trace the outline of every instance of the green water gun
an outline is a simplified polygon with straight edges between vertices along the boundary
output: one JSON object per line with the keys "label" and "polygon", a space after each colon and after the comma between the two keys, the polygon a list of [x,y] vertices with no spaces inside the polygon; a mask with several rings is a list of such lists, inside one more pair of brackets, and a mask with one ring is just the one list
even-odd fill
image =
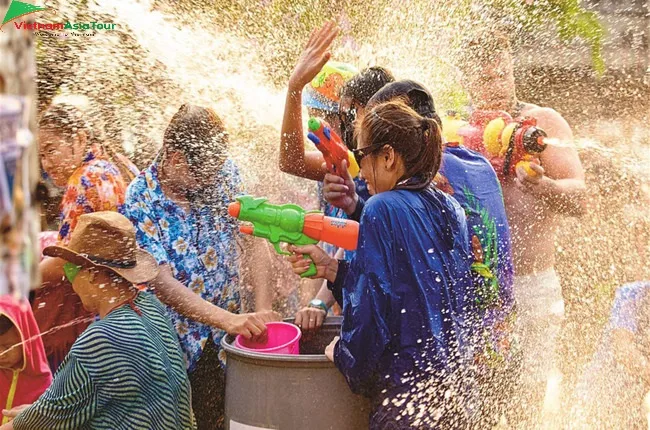
{"label": "green water gun", "polygon": [[[293,204],[275,205],[268,203],[266,198],[256,198],[252,196],[241,196],[228,205],[228,214],[240,220],[253,224],[240,226],[240,232],[268,239],[280,255],[291,255],[281,249],[280,242],[299,246],[313,244],[323,241],[348,250],[355,250],[357,245],[359,224],[355,221],[324,216],[323,212],[313,211],[308,211],[297,205]],[[313,259],[308,270],[299,276],[303,277],[314,276],[317,272]],[[309,257],[306,253],[302,255]]]}

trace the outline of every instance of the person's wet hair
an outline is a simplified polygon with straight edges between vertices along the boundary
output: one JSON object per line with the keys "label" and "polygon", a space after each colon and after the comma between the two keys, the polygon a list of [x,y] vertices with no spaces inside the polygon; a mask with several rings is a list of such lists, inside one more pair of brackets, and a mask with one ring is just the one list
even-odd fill
{"label": "person's wet hair", "polygon": [[83,132],[86,134],[87,139],[92,143],[95,139],[95,134],[90,125],[84,118],[82,112],[74,106],[66,103],[57,103],[49,107],[41,116],[39,120],[39,129],[51,129],[67,138],[71,138],[77,134]]}
{"label": "person's wet hair", "polygon": [[[111,146],[107,144],[99,116],[101,115],[96,112],[86,116],[82,111],[73,105],[66,103],[55,103],[48,108],[41,116],[39,120],[39,129],[53,132],[61,135],[68,140],[82,132],[85,134],[88,148],[93,145],[100,147],[106,154],[119,170],[124,180],[128,183],[132,177],[129,167],[123,162],[119,158]],[[90,117],[97,116],[96,121],[91,121]]]}
{"label": "person's wet hair", "polygon": [[462,39],[457,57],[459,69],[465,73],[479,73],[483,65],[493,61],[502,54],[511,52],[511,46],[509,37],[506,33],[498,29],[480,29],[470,33]]}
{"label": "person's wet hair", "polygon": [[442,147],[442,139],[440,125],[435,119],[423,117],[407,105],[405,100],[396,99],[376,105],[363,116],[357,128],[357,138],[365,141],[365,147],[379,148],[385,145],[391,146],[403,159],[406,171],[404,175],[398,182],[396,189],[410,189],[419,190],[428,187],[431,183],[441,165]]}
{"label": "person's wet hair", "polygon": [[172,118],[164,134],[163,146],[165,150],[177,151],[184,155],[188,163],[192,169],[207,169],[216,170],[225,158],[227,153],[228,135],[221,119],[212,109],[192,105],[184,104]]}
{"label": "person's wet hair", "polygon": [[348,97],[365,107],[374,94],[387,84],[395,81],[393,74],[388,70],[379,66],[373,66],[362,71],[347,82],[341,89],[341,98]]}
{"label": "person's wet hair", "polygon": [[408,106],[414,110],[422,117],[433,119],[441,126],[441,121],[436,111],[434,102],[431,93],[421,84],[412,80],[400,80],[386,85],[377,92],[368,102],[368,109],[374,106],[398,98],[404,100]]}
{"label": "person's wet hair", "polygon": [[[383,67],[373,66],[362,71],[347,82],[341,89],[341,99],[346,98],[350,98],[353,102],[365,107],[374,94],[387,84],[395,81],[395,79],[391,72]],[[339,115],[341,126],[342,137],[348,148],[352,149],[356,147],[356,143],[354,139],[354,122],[356,118],[356,112],[340,112]]]}
{"label": "person's wet hair", "polygon": [[0,315],[0,336],[4,335],[5,334],[14,327],[13,323],[8,317],[4,315]]}

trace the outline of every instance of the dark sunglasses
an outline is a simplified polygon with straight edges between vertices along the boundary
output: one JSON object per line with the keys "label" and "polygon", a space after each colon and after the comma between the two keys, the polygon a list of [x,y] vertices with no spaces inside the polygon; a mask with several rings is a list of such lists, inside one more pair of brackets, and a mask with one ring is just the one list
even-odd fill
{"label": "dark sunglasses", "polygon": [[382,144],[373,145],[359,149],[352,149],[352,152],[356,161],[359,166],[361,165],[361,161],[367,156],[383,148],[386,145],[382,143]]}

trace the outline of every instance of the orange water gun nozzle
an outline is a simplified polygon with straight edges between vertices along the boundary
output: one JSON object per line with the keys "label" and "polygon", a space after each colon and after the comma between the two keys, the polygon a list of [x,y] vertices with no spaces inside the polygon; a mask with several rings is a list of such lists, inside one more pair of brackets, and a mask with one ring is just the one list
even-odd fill
{"label": "orange water gun nozzle", "polygon": [[233,217],[235,218],[239,218],[240,211],[241,209],[241,205],[240,203],[236,201],[237,202],[233,202],[228,205],[228,214]]}

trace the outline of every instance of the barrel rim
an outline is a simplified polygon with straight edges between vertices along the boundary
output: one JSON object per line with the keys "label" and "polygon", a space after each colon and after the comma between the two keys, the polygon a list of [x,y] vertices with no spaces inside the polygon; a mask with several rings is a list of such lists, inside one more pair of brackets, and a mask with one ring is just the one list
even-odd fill
{"label": "barrel rim", "polygon": [[[221,339],[221,345],[227,354],[231,354],[236,357],[259,362],[261,361],[274,362],[297,363],[320,363],[325,364],[329,363],[334,368],[334,364],[323,354],[302,354],[298,355],[286,354],[268,354],[242,350],[234,346],[235,336],[227,335]],[[336,325],[340,326],[343,318],[339,316],[328,316],[322,326]],[[285,318],[284,322],[293,322],[293,318]]]}

